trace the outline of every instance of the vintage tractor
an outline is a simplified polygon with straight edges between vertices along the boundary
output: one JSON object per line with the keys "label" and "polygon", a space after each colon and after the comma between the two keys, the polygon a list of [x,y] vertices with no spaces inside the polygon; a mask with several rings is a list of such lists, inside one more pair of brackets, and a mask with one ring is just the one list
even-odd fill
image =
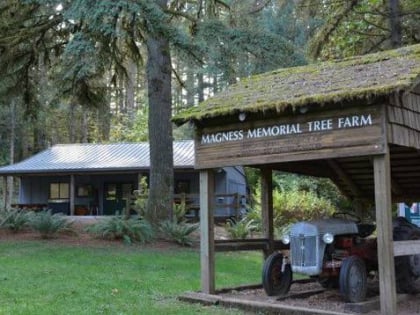
{"label": "vintage tractor", "polygon": [[[374,224],[362,224],[358,217],[345,213],[338,213],[332,218],[314,221],[299,222],[292,225],[290,231],[282,239],[283,243],[290,245],[289,257],[279,252],[272,253],[266,260],[263,267],[263,287],[268,296],[287,294],[292,283],[293,273],[300,273],[317,279],[324,288],[338,288],[345,301],[352,302],[360,302],[366,298],[368,277],[376,272],[378,268],[377,253],[377,239],[371,236],[375,229]],[[420,287],[416,280],[420,277],[420,255],[395,257],[395,262],[397,286],[397,291],[403,293],[417,293]],[[407,240],[420,239],[420,228],[400,216],[393,221],[393,234],[394,240]]]}

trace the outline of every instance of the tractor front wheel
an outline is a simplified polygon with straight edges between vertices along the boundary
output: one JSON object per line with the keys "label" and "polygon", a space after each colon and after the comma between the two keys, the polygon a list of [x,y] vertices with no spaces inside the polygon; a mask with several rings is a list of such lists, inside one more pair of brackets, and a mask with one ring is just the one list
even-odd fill
{"label": "tractor front wheel", "polygon": [[356,256],[351,256],[344,259],[341,266],[339,277],[339,284],[340,292],[345,300],[345,301],[350,302],[359,302],[363,301],[366,297],[367,289],[367,272],[366,267],[364,261],[360,257]]}
{"label": "tractor front wheel", "polygon": [[290,264],[283,264],[283,255],[280,253],[273,253],[268,257],[264,263],[263,270],[262,278],[263,286],[265,291],[268,296],[285,295],[289,291],[292,280],[292,272]]}

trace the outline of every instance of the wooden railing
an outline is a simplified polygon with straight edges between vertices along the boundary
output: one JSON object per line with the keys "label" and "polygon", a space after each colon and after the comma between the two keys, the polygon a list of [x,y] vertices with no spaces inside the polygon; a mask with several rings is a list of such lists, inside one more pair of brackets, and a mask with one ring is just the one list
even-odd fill
{"label": "wooden railing", "polygon": [[279,240],[274,240],[271,245],[269,240],[265,238],[260,238],[256,239],[244,239],[222,240],[215,240],[215,251],[248,251],[261,250],[267,253],[271,248],[277,250],[285,250],[289,249],[289,245],[285,245]]}
{"label": "wooden railing", "polygon": [[33,204],[12,204],[11,206],[12,208],[16,208],[33,211],[40,211],[48,208],[48,204],[35,203]]}
{"label": "wooden railing", "polygon": [[[244,206],[241,199],[246,197],[237,193],[232,194],[215,194],[215,202],[214,204],[215,208],[221,208],[232,209],[231,213],[225,217],[232,217],[238,220],[241,216],[241,210]],[[183,193],[179,194],[174,194],[174,204],[184,204],[189,215],[193,212],[193,216],[197,219],[199,218],[200,204],[200,196],[198,193],[192,194]],[[145,194],[139,194],[138,192],[133,195],[134,199],[138,198],[142,198],[147,199],[149,195]],[[232,202],[226,202],[226,200],[232,200]]]}

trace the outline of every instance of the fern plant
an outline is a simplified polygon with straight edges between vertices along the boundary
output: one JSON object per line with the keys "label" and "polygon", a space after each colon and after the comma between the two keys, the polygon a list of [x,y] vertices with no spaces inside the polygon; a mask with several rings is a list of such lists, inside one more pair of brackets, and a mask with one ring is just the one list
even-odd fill
{"label": "fern plant", "polygon": [[10,209],[4,210],[0,212],[0,226],[8,229],[14,232],[17,232],[21,230],[27,226],[29,221],[29,215],[27,211],[17,208],[14,208]]}
{"label": "fern plant", "polygon": [[123,216],[118,214],[113,216],[107,217],[88,227],[87,231],[103,239],[118,240],[122,240],[126,243],[141,242],[147,242],[151,241],[154,235],[152,226],[147,220]]}
{"label": "fern plant", "polygon": [[32,213],[29,217],[29,221],[28,223],[31,229],[39,232],[42,238],[46,239],[55,236],[59,232],[68,231],[72,231],[72,227],[73,221],[69,221],[67,217],[60,213],[52,214],[51,210],[45,210],[40,212]]}
{"label": "fern plant", "polygon": [[232,219],[228,219],[225,226],[227,232],[232,239],[244,239],[248,237],[251,233],[253,231],[257,229],[257,225],[255,224],[254,220],[245,217],[240,220],[241,221],[236,221]]}
{"label": "fern plant", "polygon": [[173,210],[174,210],[173,216],[174,221],[180,223],[184,222],[186,213],[187,213],[187,208],[185,198],[183,198],[179,204],[175,203],[174,204]]}
{"label": "fern plant", "polygon": [[192,233],[198,229],[198,224],[191,224],[184,222],[178,222],[175,220],[165,220],[159,224],[159,229],[162,234],[163,238],[169,241],[172,241],[179,244],[183,246],[193,246],[194,240]]}

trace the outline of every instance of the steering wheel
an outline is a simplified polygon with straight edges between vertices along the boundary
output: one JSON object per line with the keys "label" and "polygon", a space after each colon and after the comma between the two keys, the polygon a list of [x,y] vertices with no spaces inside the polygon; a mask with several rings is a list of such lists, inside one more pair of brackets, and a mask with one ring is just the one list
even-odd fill
{"label": "steering wheel", "polygon": [[359,223],[361,222],[361,218],[357,215],[353,213],[347,212],[337,212],[333,214],[334,219],[335,218],[340,218],[350,220],[356,222],[354,223]]}

